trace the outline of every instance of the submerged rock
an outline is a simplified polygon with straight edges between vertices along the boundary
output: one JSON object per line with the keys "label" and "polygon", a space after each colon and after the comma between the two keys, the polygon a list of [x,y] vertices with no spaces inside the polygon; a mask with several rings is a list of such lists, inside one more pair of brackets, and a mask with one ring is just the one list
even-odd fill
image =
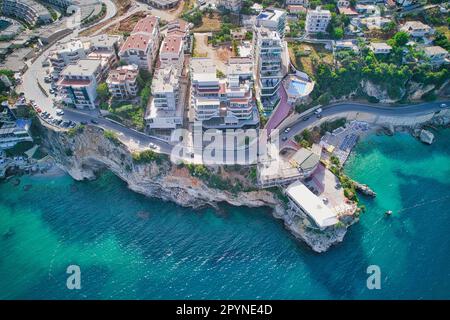
{"label": "submerged rock", "polygon": [[434,140],[434,136],[432,132],[428,131],[429,130],[422,129],[419,136],[420,141],[427,144],[432,144]]}

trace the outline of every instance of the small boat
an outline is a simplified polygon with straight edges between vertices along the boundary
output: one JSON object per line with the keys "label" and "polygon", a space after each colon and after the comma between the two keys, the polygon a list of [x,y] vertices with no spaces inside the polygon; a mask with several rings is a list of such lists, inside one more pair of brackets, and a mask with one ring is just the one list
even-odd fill
{"label": "small boat", "polygon": [[384,213],[387,215],[392,215],[393,212],[390,210],[389,210]]}

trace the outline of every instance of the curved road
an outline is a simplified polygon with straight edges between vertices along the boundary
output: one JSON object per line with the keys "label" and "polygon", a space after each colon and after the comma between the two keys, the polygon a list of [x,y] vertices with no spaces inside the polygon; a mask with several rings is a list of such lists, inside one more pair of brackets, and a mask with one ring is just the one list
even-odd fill
{"label": "curved road", "polygon": [[[399,118],[407,117],[424,116],[444,109],[439,106],[443,103],[447,105],[447,110],[450,106],[450,100],[444,101],[426,103],[404,106],[396,106],[374,105],[355,103],[340,103],[322,107],[322,119],[319,119],[311,112],[305,115],[294,123],[289,125],[291,129],[287,134],[283,131],[288,127],[286,126],[279,128],[280,138],[286,137],[289,139],[307,128],[312,127],[317,125],[325,119],[329,118],[342,116],[342,117],[351,112],[355,112],[378,116],[398,117]],[[305,117],[309,117],[310,118],[304,122]]]}

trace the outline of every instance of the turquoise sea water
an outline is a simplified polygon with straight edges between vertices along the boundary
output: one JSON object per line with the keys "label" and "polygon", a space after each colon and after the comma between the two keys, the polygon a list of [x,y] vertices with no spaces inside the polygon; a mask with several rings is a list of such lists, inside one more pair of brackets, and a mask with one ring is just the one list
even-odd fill
{"label": "turquoise sea water", "polygon": [[[369,184],[378,194],[376,200],[362,199],[367,208],[359,223],[351,227],[343,242],[326,253],[316,254],[293,238],[271,215],[269,209],[253,209],[225,206],[218,212],[212,209],[195,210],[179,207],[174,204],[146,198],[128,190],[125,184],[111,174],[104,174],[95,182],[75,182],[69,177],[24,177],[16,188],[10,182],[0,183],[0,299],[48,299],[141,298],[153,299],[196,298],[214,298],[339,299],[450,298],[450,130],[437,132],[435,144],[427,147],[404,133],[391,137],[373,135],[360,142],[345,168],[348,174],[359,181]],[[67,290],[66,285],[66,267],[73,264],[81,267],[81,290]],[[381,290],[367,290],[366,285],[366,267],[373,264],[381,267]],[[388,209],[395,211],[392,217],[385,217],[383,213]],[[27,192],[23,187],[27,184],[33,185]]]}

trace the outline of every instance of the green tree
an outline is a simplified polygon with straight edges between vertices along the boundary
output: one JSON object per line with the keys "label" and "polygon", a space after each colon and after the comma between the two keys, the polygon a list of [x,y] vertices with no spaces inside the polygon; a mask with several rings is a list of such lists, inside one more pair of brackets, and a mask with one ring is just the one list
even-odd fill
{"label": "green tree", "polygon": [[105,101],[109,98],[110,94],[107,84],[103,82],[98,85],[96,91],[98,96],[101,101]]}

